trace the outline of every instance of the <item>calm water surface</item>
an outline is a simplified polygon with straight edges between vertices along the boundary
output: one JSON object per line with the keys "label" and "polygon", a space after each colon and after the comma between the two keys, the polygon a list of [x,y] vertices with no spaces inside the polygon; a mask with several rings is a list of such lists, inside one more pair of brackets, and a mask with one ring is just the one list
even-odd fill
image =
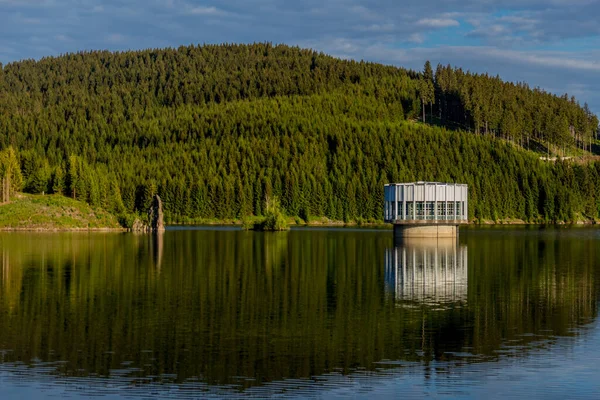
{"label": "calm water surface", "polygon": [[298,230],[275,234],[249,233],[230,229],[170,230],[160,237],[128,234],[0,234],[0,398],[95,397],[128,398],[267,397],[420,397],[424,396],[474,398],[600,398],[600,323],[597,316],[600,297],[600,230],[590,228],[496,229],[462,229],[460,240],[394,242],[391,231],[345,230]]}

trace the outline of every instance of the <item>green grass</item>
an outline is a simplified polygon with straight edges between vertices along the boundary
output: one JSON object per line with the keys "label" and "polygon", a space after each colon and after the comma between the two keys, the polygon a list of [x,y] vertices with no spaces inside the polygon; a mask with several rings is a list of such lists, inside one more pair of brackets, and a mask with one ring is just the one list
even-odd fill
{"label": "green grass", "polygon": [[17,230],[72,230],[117,229],[121,228],[116,217],[100,208],[95,208],[76,200],[59,195],[40,195],[18,194],[8,203],[0,206],[0,229]]}

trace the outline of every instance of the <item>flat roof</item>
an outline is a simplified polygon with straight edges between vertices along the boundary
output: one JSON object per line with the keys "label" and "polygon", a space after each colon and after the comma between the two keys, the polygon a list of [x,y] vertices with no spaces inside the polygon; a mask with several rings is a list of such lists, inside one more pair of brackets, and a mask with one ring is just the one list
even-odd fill
{"label": "flat roof", "polygon": [[386,186],[393,185],[452,185],[467,186],[467,184],[457,183],[434,182],[425,181],[416,181],[418,182],[398,183],[392,183],[386,184]]}

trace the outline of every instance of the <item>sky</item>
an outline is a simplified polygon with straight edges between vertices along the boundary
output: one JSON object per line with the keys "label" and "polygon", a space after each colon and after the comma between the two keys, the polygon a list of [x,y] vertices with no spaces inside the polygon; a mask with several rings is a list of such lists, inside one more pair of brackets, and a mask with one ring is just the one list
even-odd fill
{"label": "sky", "polygon": [[594,113],[600,115],[600,0],[418,0],[414,1],[384,0],[222,0],[218,1],[206,0],[0,0],[0,62],[5,64],[23,59],[35,59],[83,50],[103,49],[116,50],[173,47],[192,44],[272,42],[311,48],[338,57],[379,62],[421,70],[425,61],[454,65],[470,71],[501,76],[504,80],[525,82],[554,93],[574,95],[581,103],[587,102]]}

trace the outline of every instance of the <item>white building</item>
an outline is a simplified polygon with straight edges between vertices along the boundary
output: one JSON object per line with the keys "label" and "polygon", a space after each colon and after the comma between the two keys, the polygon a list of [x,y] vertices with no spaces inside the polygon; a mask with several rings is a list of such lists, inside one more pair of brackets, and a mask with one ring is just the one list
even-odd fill
{"label": "white building", "polygon": [[455,222],[459,223],[468,221],[468,186],[464,184],[456,184],[432,182],[417,182],[413,183],[398,183],[385,185],[385,207],[384,216],[385,222],[398,223],[413,221],[430,221],[434,224],[438,221]]}

